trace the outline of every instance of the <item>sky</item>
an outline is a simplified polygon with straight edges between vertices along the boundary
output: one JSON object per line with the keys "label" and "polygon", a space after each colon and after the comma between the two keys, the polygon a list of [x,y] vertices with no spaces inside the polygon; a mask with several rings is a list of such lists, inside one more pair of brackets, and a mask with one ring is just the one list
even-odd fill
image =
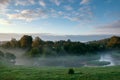
{"label": "sky", "polygon": [[120,34],[120,0],[0,0],[0,33],[45,33],[59,35],[94,35],[109,34],[116,35]]}

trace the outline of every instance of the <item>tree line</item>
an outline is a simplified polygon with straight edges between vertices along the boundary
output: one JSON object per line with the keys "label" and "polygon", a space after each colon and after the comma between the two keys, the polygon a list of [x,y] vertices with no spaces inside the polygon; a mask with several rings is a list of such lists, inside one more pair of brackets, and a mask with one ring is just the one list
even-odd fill
{"label": "tree line", "polygon": [[120,37],[118,36],[114,36],[110,38],[100,40],[96,41],[92,41],[84,43],[77,41],[79,42],[72,42],[69,38],[67,41],[63,40],[57,41],[53,42],[55,41],[45,41],[38,37],[34,37],[36,38],[34,39],[31,37],[33,36],[25,35],[19,40],[14,39],[16,38],[11,39],[11,41],[9,41],[1,45],[2,47],[7,48],[19,48],[28,49],[28,50],[25,55],[32,57],[43,56],[53,56],[68,55],[77,55],[92,54],[98,52],[96,51],[101,51],[111,49],[120,49]]}

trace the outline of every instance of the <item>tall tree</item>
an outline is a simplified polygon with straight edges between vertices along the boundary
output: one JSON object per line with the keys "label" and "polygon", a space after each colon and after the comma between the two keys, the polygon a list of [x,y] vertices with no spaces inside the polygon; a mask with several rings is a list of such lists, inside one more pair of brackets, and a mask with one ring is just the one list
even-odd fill
{"label": "tall tree", "polygon": [[31,47],[32,43],[32,37],[27,35],[24,35],[20,40],[20,44],[22,48],[24,48]]}
{"label": "tall tree", "polygon": [[110,38],[110,40],[107,45],[108,47],[112,47],[117,48],[115,47],[119,48],[118,47],[120,48],[120,37],[114,36]]}
{"label": "tall tree", "polygon": [[12,38],[10,42],[11,47],[13,47],[13,48],[18,46],[18,43],[16,39],[14,38]]}
{"label": "tall tree", "polygon": [[40,43],[41,45],[43,41],[38,37],[35,37],[35,38],[32,44],[32,47],[39,47],[40,45]]}

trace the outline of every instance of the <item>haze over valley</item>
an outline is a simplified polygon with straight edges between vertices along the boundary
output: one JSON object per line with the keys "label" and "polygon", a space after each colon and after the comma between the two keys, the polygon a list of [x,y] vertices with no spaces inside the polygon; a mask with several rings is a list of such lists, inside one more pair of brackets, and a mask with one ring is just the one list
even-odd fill
{"label": "haze over valley", "polygon": [[0,0],[0,80],[120,80],[120,0]]}

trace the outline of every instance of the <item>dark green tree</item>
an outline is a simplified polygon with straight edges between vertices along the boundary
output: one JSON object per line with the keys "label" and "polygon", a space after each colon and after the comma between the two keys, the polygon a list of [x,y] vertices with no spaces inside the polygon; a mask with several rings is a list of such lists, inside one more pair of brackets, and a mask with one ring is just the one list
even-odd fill
{"label": "dark green tree", "polygon": [[12,38],[10,42],[11,47],[12,47],[14,48],[18,46],[18,43],[16,39],[14,38]]}
{"label": "dark green tree", "polygon": [[32,47],[40,47],[38,46],[42,45],[43,41],[38,37],[35,37],[35,38],[32,44]]}
{"label": "dark green tree", "polygon": [[20,46],[23,48],[30,48],[32,45],[32,37],[27,35],[24,35],[20,40]]}
{"label": "dark green tree", "polygon": [[35,57],[40,56],[40,53],[39,48],[35,47],[36,48],[33,48],[26,54],[31,57]]}

